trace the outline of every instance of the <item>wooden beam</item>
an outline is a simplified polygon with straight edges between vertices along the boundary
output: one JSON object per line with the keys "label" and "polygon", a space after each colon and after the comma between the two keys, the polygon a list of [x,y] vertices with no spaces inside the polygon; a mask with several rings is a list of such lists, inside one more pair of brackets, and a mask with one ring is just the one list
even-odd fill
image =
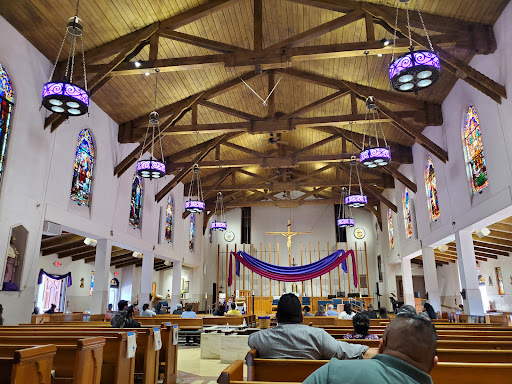
{"label": "wooden beam", "polygon": [[149,60],[156,60],[158,59],[159,47],[159,35],[157,34],[153,34],[150,38]]}
{"label": "wooden beam", "polygon": [[197,36],[191,35],[184,33],[176,31],[168,30],[159,30],[159,36],[192,45],[224,53],[247,52],[250,50],[244,48],[220,42]]}
{"label": "wooden beam", "polygon": [[132,260],[122,263],[118,264],[114,264],[116,268],[117,269],[122,268],[126,266],[135,265],[135,267],[141,267],[142,265],[142,260],[140,259],[134,258],[134,260]]}
{"label": "wooden beam", "polygon": [[296,117],[309,112],[333,101],[348,94],[350,92],[341,90],[330,95],[316,101],[307,105],[287,114],[278,118],[284,120]]}
{"label": "wooden beam", "polygon": [[307,146],[297,150],[290,155],[292,156],[296,156],[302,153],[310,151],[316,148],[327,144],[331,142],[340,138],[341,137],[337,135],[333,135],[326,138],[311,144]]}
{"label": "wooden beam", "polygon": [[219,136],[209,145],[200,151],[192,161],[182,166],[182,170],[176,174],[174,178],[165,186],[159,191],[155,197],[155,201],[159,202],[181,181],[192,168],[196,164],[200,162],[208,153],[212,149],[220,142],[234,138],[236,134],[228,134]]}
{"label": "wooden beam", "polygon": [[292,200],[282,199],[284,200],[258,201],[252,201],[230,202],[225,204],[226,209],[227,208],[258,207],[265,207],[269,206],[283,208],[296,208],[301,206],[310,205],[328,205],[335,204],[339,203],[339,199],[314,199],[296,200]]}
{"label": "wooden beam", "polygon": [[70,233],[69,233],[58,236],[53,236],[49,238],[45,239],[41,241],[41,251],[46,249],[64,244],[69,243],[75,242],[84,239],[84,237]]}
{"label": "wooden beam", "polygon": [[263,158],[265,157],[269,157],[264,154],[264,153],[245,147],[226,141],[221,143],[223,145],[242,152],[250,154],[254,156]]}
{"label": "wooden beam", "polygon": [[[91,250],[86,252],[79,253],[72,256],[72,261],[76,261],[84,259],[95,256],[96,254],[96,250],[94,249]],[[59,255],[59,259],[61,256],[62,255]]]}
{"label": "wooden beam", "polygon": [[267,118],[272,119],[276,118],[275,117],[275,92],[273,92],[275,83],[275,76],[273,71],[269,71],[268,74],[267,92],[268,96],[267,105]]}
{"label": "wooden beam", "polygon": [[360,11],[354,11],[348,13],[345,15],[298,34],[267,48],[269,50],[287,48],[292,48],[335,30],[359,20],[364,17],[364,12]]}
{"label": "wooden beam", "polygon": [[199,100],[198,104],[209,108],[215,110],[246,120],[262,120],[263,118],[258,116],[247,113],[239,110],[218,104],[205,100]]}
{"label": "wooden beam", "polygon": [[82,246],[71,249],[61,252],[58,253],[58,258],[63,258],[71,256],[84,252],[94,250],[94,247],[89,246],[85,245],[82,245]]}
{"label": "wooden beam", "polygon": [[375,33],[373,20],[373,16],[367,13],[364,13],[365,20],[366,36],[367,41],[374,41],[375,39]]}
{"label": "wooden beam", "polygon": [[261,51],[263,48],[263,22],[262,17],[263,15],[262,0],[254,0],[253,26],[254,28],[254,37],[253,41],[254,47],[254,51]]}
{"label": "wooden beam", "polygon": [[84,237],[78,237],[78,240],[76,240],[72,242],[63,242],[63,243],[59,245],[55,245],[51,247],[46,247],[41,249],[42,255],[45,256],[65,251],[74,249],[85,246],[84,242],[83,241]]}
{"label": "wooden beam", "polygon": [[479,244],[483,243],[496,245],[508,247],[512,247],[512,241],[498,238],[494,238],[489,236],[482,238],[477,237],[479,236],[473,235],[473,238],[474,244]]}

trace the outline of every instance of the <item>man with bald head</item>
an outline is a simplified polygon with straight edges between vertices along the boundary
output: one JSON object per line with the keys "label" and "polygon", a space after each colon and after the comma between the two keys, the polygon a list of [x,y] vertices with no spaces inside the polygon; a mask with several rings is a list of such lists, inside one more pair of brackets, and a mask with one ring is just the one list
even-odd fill
{"label": "man with bald head", "polygon": [[342,361],[334,359],[313,373],[305,380],[304,384],[336,383],[351,384],[363,384],[367,383],[376,384],[432,384],[432,380],[429,374],[437,363],[438,359],[436,355],[437,335],[434,325],[422,316],[408,312],[399,314],[387,327],[379,346],[378,354],[369,360],[348,360]]}

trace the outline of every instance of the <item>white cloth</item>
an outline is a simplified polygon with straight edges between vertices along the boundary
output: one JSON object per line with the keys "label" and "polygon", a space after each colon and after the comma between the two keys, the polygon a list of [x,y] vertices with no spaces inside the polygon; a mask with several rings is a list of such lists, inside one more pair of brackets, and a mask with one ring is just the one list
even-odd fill
{"label": "white cloth", "polygon": [[345,319],[350,320],[355,316],[355,312],[350,312],[352,313],[348,314],[344,311],[339,315],[339,319]]}

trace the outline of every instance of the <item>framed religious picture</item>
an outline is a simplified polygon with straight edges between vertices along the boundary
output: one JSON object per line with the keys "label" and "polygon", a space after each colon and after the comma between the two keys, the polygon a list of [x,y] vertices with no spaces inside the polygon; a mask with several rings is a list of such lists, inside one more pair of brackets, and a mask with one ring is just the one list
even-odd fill
{"label": "framed religious picture", "polygon": [[354,230],[354,236],[355,238],[360,240],[364,238],[365,236],[365,230],[362,228],[357,228],[355,229]]}
{"label": "framed religious picture", "polygon": [[224,237],[225,241],[230,242],[234,241],[235,235],[232,231],[227,231],[224,233]]}
{"label": "framed religious picture", "polygon": [[379,282],[383,282],[382,266],[381,263],[381,255],[379,255],[377,256],[378,266],[378,272]]}
{"label": "framed religious picture", "polygon": [[496,278],[498,290],[498,294],[500,295],[504,295],[505,294],[504,289],[504,285],[503,280],[501,267],[497,267],[495,268],[496,274]]}
{"label": "framed religious picture", "polygon": [[183,293],[189,293],[189,281],[184,281]]}

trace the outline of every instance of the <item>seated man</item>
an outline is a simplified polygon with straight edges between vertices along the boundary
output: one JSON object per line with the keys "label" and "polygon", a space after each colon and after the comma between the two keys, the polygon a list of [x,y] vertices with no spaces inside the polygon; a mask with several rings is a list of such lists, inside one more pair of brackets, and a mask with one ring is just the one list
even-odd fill
{"label": "seated man", "polygon": [[422,316],[408,312],[402,312],[389,324],[381,340],[377,355],[370,360],[360,361],[340,361],[333,359],[310,375],[304,382],[305,384],[328,383],[358,384],[363,383],[381,384],[385,383],[424,384],[432,384],[432,380],[429,374],[436,365],[438,360],[436,355],[437,339],[437,334],[433,324]]}
{"label": "seated man", "polygon": [[191,304],[187,304],[185,308],[185,312],[182,313],[180,317],[183,318],[197,318],[197,316],[195,312],[193,310],[193,305]]}
{"label": "seated man", "polygon": [[235,302],[232,302],[230,307],[232,308],[225,314],[228,315],[237,316],[241,316],[241,314],[239,310],[237,310],[237,307]]}
{"label": "seated man", "polygon": [[[363,345],[349,343],[336,340],[323,329],[300,324],[303,319],[300,302],[296,295],[289,293],[282,296],[279,301],[276,317],[278,324],[275,328],[264,330],[251,334],[248,341],[249,347],[257,349],[261,358],[282,359],[309,359],[324,360],[333,358],[344,359],[360,359],[369,348]],[[375,353],[375,349],[368,352],[366,357]]]}
{"label": "seated man", "polygon": [[339,315],[337,311],[334,310],[334,306],[331,304],[329,304],[327,308],[327,313],[326,311],[327,316],[337,316]]}
{"label": "seated man", "polygon": [[145,303],[142,308],[143,309],[141,313],[140,312],[140,317],[155,317],[156,315],[157,314],[153,311],[149,309],[149,304],[147,303]]}
{"label": "seated man", "polygon": [[181,315],[183,313],[182,306],[181,304],[177,304],[177,308],[171,313],[174,315],[179,315],[177,314]]}
{"label": "seated man", "polygon": [[111,323],[112,327],[117,328],[132,328],[136,327],[137,328],[141,326],[138,322],[133,319],[133,315],[134,311],[133,306],[128,306],[128,302],[124,300],[119,300],[118,307],[119,311],[111,318]]}
{"label": "seated man", "polygon": [[314,314],[310,313],[311,309],[309,306],[304,306],[304,312],[303,316],[306,317],[314,317]]}

